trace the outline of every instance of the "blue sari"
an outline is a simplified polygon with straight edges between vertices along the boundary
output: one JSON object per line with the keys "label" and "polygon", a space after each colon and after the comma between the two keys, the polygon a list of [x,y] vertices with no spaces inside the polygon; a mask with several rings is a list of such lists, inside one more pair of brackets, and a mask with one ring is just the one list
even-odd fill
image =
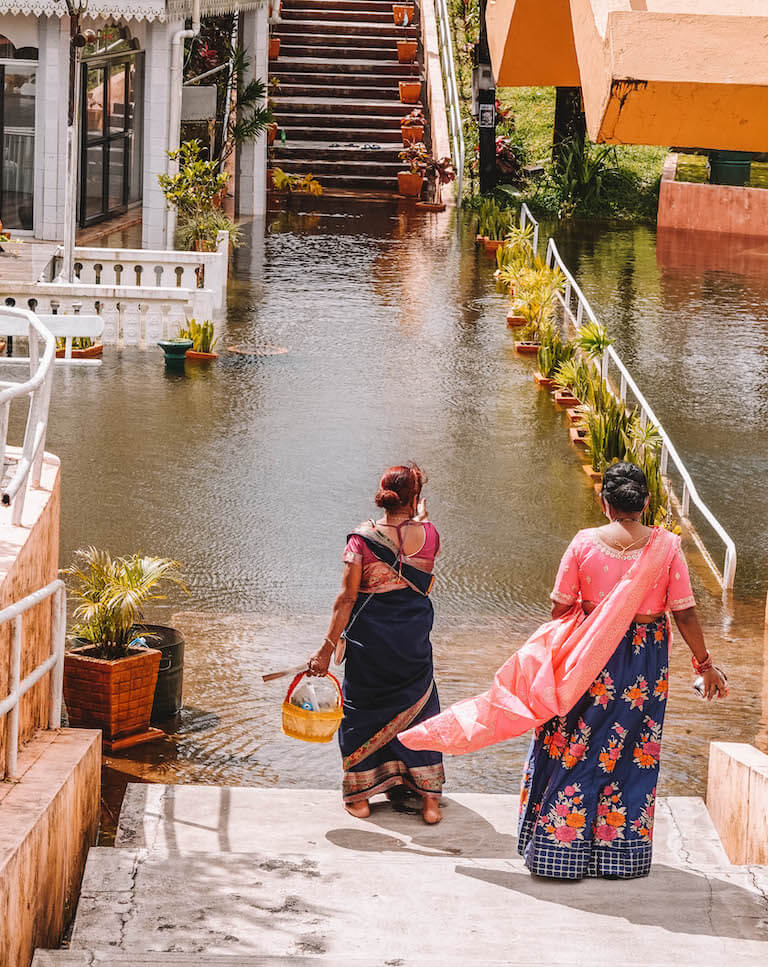
{"label": "blue sari", "polygon": [[428,596],[433,577],[402,561],[395,549],[373,538],[370,532],[358,533],[375,555],[393,568],[408,583],[408,587],[374,594],[360,593],[345,631],[346,659],[343,687],[344,717],[338,734],[344,767],[343,799],[349,803],[367,799],[396,786],[406,786],[418,794],[439,796],[444,782],[442,755],[438,752],[409,750],[399,742],[396,734],[440,712],[438,692],[434,680],[430,635],[434,615],[432,603]]}

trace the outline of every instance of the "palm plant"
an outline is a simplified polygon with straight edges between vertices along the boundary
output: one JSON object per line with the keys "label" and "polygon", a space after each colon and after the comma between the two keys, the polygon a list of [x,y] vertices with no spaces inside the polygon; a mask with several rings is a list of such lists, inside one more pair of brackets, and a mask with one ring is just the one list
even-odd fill
{"label": "palm plant", "polygon": [[584,361],[577,359],[575,355],[560,364],[553,374],[554,381],[558,388],[569,391],[580,400],[586,400],[591,380],[589,369]]}
{"label": "palm plant", "polygon": [[96,657],[109,660],[124,658],[135,635],[134,626],[143,619],[143,609],[147,602],[166,598],[159,590],[161,585],[172,584],[186,589],[178,573],[179,565],[176,561],[137,554],[114,558],[106,551],[90,546],[76,551],[76,561],[62,572],[70,578],[70,590],[80,602],[73,615],[77,621],[72,631],[75,635],[94,645]]}
{"label": "palm plant", "polygon": [[579,328],[577,333],[576,344],[586,355],[591,360],[601,360],[612,342],[603,325],[597,322],[590,321]]}
{"label": "palm plant", "polygon": [[631,423],[634,418],[634,411],[630,412],[625,403],[611,396],[608,404],[603,410],[597,410],[588,405],[583,405],[579,426],[586,431],[585,439],[593,470],[602,474],[611,462],[623,459],[626,455],[626,441]]}

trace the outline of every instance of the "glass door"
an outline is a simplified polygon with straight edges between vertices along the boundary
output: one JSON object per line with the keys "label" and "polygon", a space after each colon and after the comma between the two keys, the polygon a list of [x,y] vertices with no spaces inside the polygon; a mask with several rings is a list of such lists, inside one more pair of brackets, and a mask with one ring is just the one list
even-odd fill
{"label": "glass door", "polygon": [[36,67],[12,64],[0,65],[0,217],[5,228],[26,231],[33,230],[35,119]]}
{"label": "glass door", "polygon": [[83,64],[80,189],[80,226],[86,226],[124,212],[130,203],[140,200],[140,138],[137,131],[137,101],[140,61],[134,56]]}

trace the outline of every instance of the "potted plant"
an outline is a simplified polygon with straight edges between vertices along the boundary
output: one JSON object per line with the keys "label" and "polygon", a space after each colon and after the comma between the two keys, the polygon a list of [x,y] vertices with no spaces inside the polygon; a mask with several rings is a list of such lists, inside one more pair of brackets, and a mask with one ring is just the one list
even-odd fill
{"label": "potted plant", "polygon": [[399,91],[400,101],[403,103],[413,104],[418,103],[421,95],[422,82],[420,78],[397,82],[399,85]]}
{"label": "potted plant", "polygon": [[540,344],[537,357],[538,369],[534,376],[534,380],[540,387],[550,389],[555,386],[554,377],[556,372],[564,361],[572,359],[575,353],[575,345],[569,341],[563,341],[559,333],[551,326],[547,326],[542,331],[540,338]]}
{"label": "potted plant", "polygon": [[[71,358],[75,359],[92,358],[98,358],[102,356],[103,352],[103,343],[95,343],[88,337],[72,337],[72,343]],[[56,358],[64,358],[66,354],[66,337],[57,337],[56,342]],[[4,342],[0,347],[0,354],[5,349]]]}
{"label": "potted plant", "polygon": [[408,26],[414,22],[415,14],[415,5],[408,3],[392,4],[393,19],[396,26]]}
{"label": "potted plant", "polygon": [[281,43],[281,38],[272,35],[270,27],[269,47],[268,54],[268,60],[278,60]]}
{"label": "potted plant", "polygon": [[399,63],[411,63],[415,61],[418,53],[418,41],[409,39],[397,40],[397,51]]}
{"label": "potted plant", "polygon": [[78,645],[66,652],[64,664],[64,696],[71,726],[85,728],[99,728],[103,731],[105,748],[113,751],[153,739],[164,733],[149,726],[161,655],[160,651],[138,643],[143,610],[148,602],[163,598],[159,588],[172,584],[182,587],[177,562],[138,554],[113,559],[108,552],[89,547],[77,552],[75,562],[63,572],[70,578],[70,591],[80,602],[74,613],[77,622],[73,629]]}
{"label": "potted plant", "polygon": [[200,324],[193,318],[188,320],[186,326],[179,329],[179,338],[192,339],[192,347],[186,350],[185,356],[186,360],[195,363],[210,362],[218,358],[218,353],[213,351],[218,339],[214,337],[215,326],[213,320],[205,320]]}
{"label": "potted plant", "polygon": [[420,196],[424,182],[425,166],[424,160],[427,152],[423,143],[419,142],[408,146],[398,153],[398,158],[408,164],[408,170],[398,172],[398,191],[403,196],[416,198]]}
{"label": "potted plant", "polygon": [[415,143],[422,143],[425,129],[425,117],[423,112],[420,108],[416,108],[404,117],[400,122],[402,142],[404,146]]}
{"label": "potted plant", "polygon": [[298,193],[309,194],[313,196],[319,196],[323,194],[323,188],[319,181],[310,173],[304,175],[288,173],[276,166],[272,172],[272,179],[275,190],[289,194]]}
{"label": "potted plant", "polygon": [[450,156],[437,159],[429,152],[425,152],[423,159],[424,174],[429,190],[430,200],[417,202],[417,208],[436,212],[443,211],[446,207],[441,198],[442,186],[451,182],[455,179],[455,174]]}

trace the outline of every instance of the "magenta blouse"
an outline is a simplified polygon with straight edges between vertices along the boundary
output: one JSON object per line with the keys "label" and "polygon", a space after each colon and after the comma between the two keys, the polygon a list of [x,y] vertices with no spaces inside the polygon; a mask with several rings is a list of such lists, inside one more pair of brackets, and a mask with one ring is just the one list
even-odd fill
{"label": "magenta blouse", "polygon": [[[408,587],[406,582],[398,578],[393,569],[377,558],[360,536],[353,534],[348,541],[343,556],[344,563],[361,563],[363,568],[360,590],[364,593],[380,593]],[[439,555],[441,550],[439,533],[430,521],[419,522],[424,530],[424,540],[420,549],[412,555],[403,555],[403,560],[414,567],[429,573],[433,572],[435,560]]]}
{"label": "magenta blouse", "polygon": [[[562,557],[551,599],[559,604],[570,605],[578,601],[598,604],[614,587],[642,552],[643,548],[622,553],[604,542],[597,527],[578,531]],[[682,611],[695,605],[688,568],[680,546],[665,573],[661,575],[646,596],[638,610],[639,614],[653,615],[668,611]]]}

